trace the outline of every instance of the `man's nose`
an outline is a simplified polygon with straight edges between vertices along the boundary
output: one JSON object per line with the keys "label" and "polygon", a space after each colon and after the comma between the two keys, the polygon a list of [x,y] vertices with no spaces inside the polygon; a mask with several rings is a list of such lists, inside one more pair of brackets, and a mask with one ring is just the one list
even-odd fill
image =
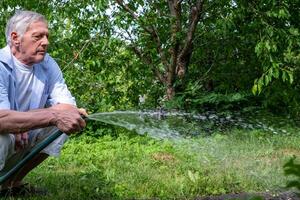
{"label": "man's nose", "polygon": [[47,36],[45,36],[42,38],[42,42],[41,45],[44,46],[48,46],[49,45],[49,41]]}

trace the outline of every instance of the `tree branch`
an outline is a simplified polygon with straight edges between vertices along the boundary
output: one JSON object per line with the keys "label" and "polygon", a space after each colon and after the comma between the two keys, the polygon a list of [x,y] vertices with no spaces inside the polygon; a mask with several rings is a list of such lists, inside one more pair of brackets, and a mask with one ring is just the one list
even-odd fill
{"label": "tree branch", "polygon": [[89,45],[92,41],[94,39],[97,37],[98,37],[99,33],[96,34],[88,40],[87,40],[80,50],[75,54],[70,62],[66,64],[66,66],[60,70],[65,71],[75,60],[79,59],[78,58]]}
{"label": "tree branch", "polygon": [[133,50],[133,51],[142,61],[143,62],[148,65],[151,66],[151,69],[155,75],[156,75],[160,82],[162,82],[164,85],[166,81],[164,77],[155,66],[152,61],[151,56],[144,55],[141,50],[142,49],[138,48],[138,45],[136,45],[134,40],[130,32],[126,29],[125,30],[125,31],[129,37],[129,38],[127,37],[125,38],[131,41],[131,45],[128,46]]}
{"label": "tree branch", "polygon": [[161,83],[166,84],[166,80],[159,70],[155,66],[152,61],[151,56],[147,56],[142,53],[142,51],[135,45],[133,44],[129,46],[131,47],[131,48],[138,57],[146,64],[152,67],[151,68],[151,69],[153,73],[154,73]]}
{"label": "tree branch", "polygon": [[204,0],[199,0],[195,3],[197,4],[191,8],[190,19],[187,35],[184,46],[180,54],[183,56],[187,54],[189,49],[190,49],[192,44],[193,38],[195,31],[197,25],[200,19],[200,17],[202,13]]}
{"label": "tree branch", "polygon": [[[151,36],[152,41],[154,41],[156,45],[156,49],[158,53],[160,56],[162,64],[164,65],[167,70],[169,66],[169,64],[164,51],[162,48],[162,46],[161,41],[156,28],[153,26],[148,27],[142,24],[141,23],[141,27]],[[128,5],[124,4],[124,1],[122,0],[116,0],[117,4],[121,6],[124,10],[130,14],[132,18],[139,22],[139,17],[133,10],[128,7]],[[159,79],[161,79],[160,77]],[[161,78],[161,75],[160,76]]]}
{"label": "tree branch", "polygon": [[131,15],[134,19],[138,20],[138,18],[139,18],[137,14],[134,14],[136,13],[127,6],[129,5],[124,4],[123,0],[116,0],[116,1],[118,4],[119,5]]}
{"label": "tree branch", "polygon": [[183,0],[178,0],[177,3],[177,5],[180,5],[181,4]]}
{"label": "tree branch", "polygon": [[177,35],[181,30],[181,1],[173,0],[168,0],[168,3],[170,11],[172,18],[174,18],[174,22],[172,22],[171,29],[171,42],[172,46],[170,50],[171,52],[171,64],[169,65],[169,69],[168,69],[170,73],[168,78],[170,83],[171,81],[172,83],[172,79],[174,79],[175,71],[177,63],[177,60],[180,42],[178,37]]}
{"label": "tree branch", "polygon": [[194,6],[191,7],[190,15],[189,20],[189,25],[185,42],[181,51],[179,54],[177,62],[177,67],[176,72],[179,77],[182,78],[184,77],[186,70],[186,68],[189,62],[191,56],[193,45],[192,46],[194,34],[201,15],[202,15],[203,9],[204,0],[197,0],[197,1]]}
{"label": "tree branch", "polygon": [[165,55],[165,53],[163,49],[162,50],[162,46],[160,38],[158,35],[157,30],[153,27],[152,26],[153,32],[152,36],[151,34],[153,40],[156,42],[156,47],[157,51],[159,54],[161,58],[161,60],[166,69],[168,68],[169,64]]}
{"label": "tree branch", "polygon": [[[139,16],[131,9],[130,9],[128,5],[124,4],[123,0],[116,0],[117,4],[122,7],[125,11],[131,15],[131,17],[137,21],[139,21]],[[144,26],[142,26],[143,29],[151,35],[153,34],[153,30],[148,27]]]}

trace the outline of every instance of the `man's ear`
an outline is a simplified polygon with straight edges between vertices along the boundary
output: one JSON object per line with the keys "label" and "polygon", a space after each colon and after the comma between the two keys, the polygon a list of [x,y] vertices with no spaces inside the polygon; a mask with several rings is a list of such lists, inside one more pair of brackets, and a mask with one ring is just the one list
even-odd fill
{"label": "man's ear", "polygon": [[18,32],[12,32],[11,35],[11,41],[15,46],[19,46],[20,44],[20,38],[17,33]]}

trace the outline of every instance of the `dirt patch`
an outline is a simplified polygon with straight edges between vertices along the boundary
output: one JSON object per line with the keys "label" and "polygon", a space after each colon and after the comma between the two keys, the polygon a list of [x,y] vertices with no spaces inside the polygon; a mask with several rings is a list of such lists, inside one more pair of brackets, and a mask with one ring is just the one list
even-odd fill
{"label": "dirt patch", "polygon": [[174,156],[168,153],[158,152],[159,153],[154,153],[152,156],[153,159],[158,161],[165,162],[174,162],[176,160]]}
{"label": "dirt patch", "polygon": [[300,155],[300,150],[291,148],[286,148],[279,151],[281,153],[285,156],[287,156],[291,157],[295,155],[295,156],[299,157]]}

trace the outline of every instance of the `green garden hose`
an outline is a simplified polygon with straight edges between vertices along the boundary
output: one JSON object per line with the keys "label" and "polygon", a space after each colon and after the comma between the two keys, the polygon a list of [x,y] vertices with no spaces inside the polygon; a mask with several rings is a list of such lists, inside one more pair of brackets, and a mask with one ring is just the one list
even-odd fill
{"label": "green garden hose", "polygon": [[0,177],[0,185],[1,185],[11,177],[23,167],[24,167],[27,162],[31,160],[35,156],[45,148],[56,139],[64,133],[58,129],[56,132],[52,134],[34,147],[32,149],[28,154],[13,167],[11,169],[1,176]]}

